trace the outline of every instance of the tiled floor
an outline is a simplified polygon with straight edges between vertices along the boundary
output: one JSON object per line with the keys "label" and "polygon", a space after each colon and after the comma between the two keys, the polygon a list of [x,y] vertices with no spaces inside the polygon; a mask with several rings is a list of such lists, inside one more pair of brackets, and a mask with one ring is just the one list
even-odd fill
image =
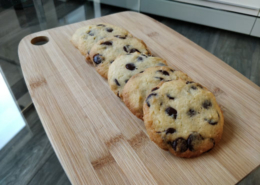
{"label": "tiled floor", "polygon": [[[17,52],[19,41],[28,34],[42,30],[93,18],[97,15],[102,16],[121,11],[125,11],[125,9],[104,5],[100,5],[100,12],[94,12],[93,2],[87,2],[79,0],[63,2],[56,0],[42,0],[43,5],[36,10],[37,6],[33,6],[33,0],[27,0],[23,5],[23,9],[19,6],[7,8],[0,7],[0,25],[5,25],[0,27],[0,64],[3,70],[15,97],[22,109],[32,102],[28,92],[22,74]],[[34,107],[31,107],[24,115],[31,129],[24,129],[7,145],[0,151],[0,184],[62,184],[70,184],[70,183],[57,158],[45,133]],[[260,85],[260,38],[253,37],[236,33],[194,24],[157,16],[149,15],[167,25],[199,45],[227,63],[258,85]],[[255,184],[259,178],[247,178],[240,184]],[[45,12],[45,16],[37,14],[37,12]]]}

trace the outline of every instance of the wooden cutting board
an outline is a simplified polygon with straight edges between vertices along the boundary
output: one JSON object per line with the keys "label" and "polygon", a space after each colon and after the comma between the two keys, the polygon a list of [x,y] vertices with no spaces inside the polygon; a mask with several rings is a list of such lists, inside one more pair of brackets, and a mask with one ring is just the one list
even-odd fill
{"label": "wooden cutting board", "polygon": [[[260,164],[260,88],[235,70],[191,41],[162,24],[140,13],[124,12],[57,28],[43,31],[26,36],[19,45],[19,55],[25,79],[30,93],[45,130],[60,161],[70,180],[74,184],[158,184],[235,184]],[[184,71],[192,78],[205,86],[214,93],[224,113],[225,119],[224,133],[221,142],[210,152],[196,158],[186,159],[175,157],[169,153],[158,148],[154,143],[149,140],[143,122],[135,117],[109,88],[107,82],[96,72],[94,67],[86,63],[84,58],[80,53],[70,42],[70,38],[77,28],[99,22],[111,23],[123,27],[145,42],[154,55],[159,56],[167,60],[169,66]],[[47,37],[50,41],[44,45],[38,46],[31,44],[31,39],[42,36]]]}

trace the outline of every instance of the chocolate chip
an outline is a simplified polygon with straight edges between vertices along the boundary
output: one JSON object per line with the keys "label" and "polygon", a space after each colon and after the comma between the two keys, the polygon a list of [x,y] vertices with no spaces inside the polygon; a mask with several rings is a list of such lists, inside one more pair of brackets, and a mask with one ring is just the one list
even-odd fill
{"label": "chocolate chip", "polygon": [[163,71],[163,75],[169,76],[169,73],[167,71]]}
{"label": "chocolate chip", "polygon": [[203,108],[208,109],[212,106],[212,104],[210,100],[205,100],[202,104]]}
{"label": "chocolate chip", "polygon": [[101,45],[105,45],[109,46],[112,45],[112,41],[107,41],[102,43],[101,44]]}
{"label": "chocolate chip", "polygon": [[129,53],[139,52],[140,54],[140,51],[138,49],[134,48],[132,48]]}
{"label": "chocolate chip", "polygon": [[134,64],[132,63],[128,63],[128,65],[127,63],[125,67],[129,70],[135,70],[136,68]]}
{"label": "chocolate chip", "polygon": [[170,69],[171,72],[174,72],[176,70]]}
{"label": "chocolate chip", "polygon": [[165,111],[167,114],[175,119],[177,118],[177,112],[174,108],[170,107],[169,107],[165,109]]}
{"label": "chocolate chip", "polygon": [[160,88],[158,87],[153,88],[151,91],[154,91]]}
{"label": "chocolate chip", "polygon": [[[202,88],[203,88],[202,85],[198,84],[195,85],[197,86],[193,85],[190,87],[194,90],[197,90],[197,87]],[[193,81],[187,81],[186,84],[188,84],[195,83]]]}
{"label": "chocolate chip", "polygon": [[143,56],[147,58],[148,56],[144,54],[140,54]]}
{"label": "chocolate chip", "polygon": [[211,125],[215,125],[219,122],[218,121],[210,119],[204,118],[205,122],[206,121]]}
{"label": "chocolate chip", "polygon": [[175,98],[171,96],[168,94],[167,93],[167,97],[171,100],[174,100]]}
{"label": "chocolate chip", "polygon": [[199,84],[196,85],[201,88],[202,90],[203,88],[203,86]]}
{"label": "chocolate chip", "polygon": [[100,26],[105,27],[105,25],[103,24],[99,24],[96,26]]}
{"label": "chocolate chip", "polygon": [[116,78],[115,80],[114,80],[117,86],[120,86],[120,84]]}
{"label": "chocolate chip", "polygon": [[198,144],[204,139],[199,133],[195,132],[191,133],[193,134],[190,134],[187,140],[189,150],[192,151],[194,150],[194,146]]}
{"label": "chocolate chip", "polygon": [[161,102],[160,105],[161,107],[163,104],[163,102]]}
{"label": "chocolate chip", "polygon": [[193,109],[189,109],[187,113],[190,117],[191,117],[197,114],[197,112]]}
{"label": "chocolate chip", "polygon": [[142,71],[139,73],[143,73],[145,71]]}
{"label": "chocolate chip", "polygon": [[126,36],[115,35],[115,37],[122,39],[126,39]]}
{"label": "chocolate chip", "polygon": [[94,63],[98,65],[99,64],[102,62],[102,59],[100,54],[95,54],[97,55],[94,55],[93,59]]}
{"label": "chocolate chip", "polygon": [[150,93],[146,99],[147,106],[150,107],[149,99],[153,96],[154,96],[158,95],[155,93],[151,93],[151,95]]}
{"label": "chocolate chip", "polygon": [[156,72],[159,72],[163,74],[164,75],[169,76],[169,73],[167,71],[163,70],[159,70]]}
{"label": "chocolate chip", "polygon": [[128,53],[128,51],[129,45],[127,45],[123,47],[124,51]]}
{"label": "chocolate chip", "polygon": [[197,90],[197,87],[193,85],[192,87],[191,85],[191,89],[196,90]]}
{"label": "chocolate chip", "polygon": [[155,77],[155,78],[160,80],[161,81],[165,79],[160,77],[159,77]]}
{"label": "chocolate chip", "polygon": [[118,98],[119,97],[120,98],[119,94],[119,90],[117,93]]}
{"label": "chocolate chip", "polygon": [[126,82],[124,83],[127,83],[129,79],[128,79],[124,81]]}
{"label": "chocolate chip", "polygon": [[177,152],[183,153],[184,152],[188,149],[188,145],[186,140],[185,139],[180,137],[181,138],[178,138],[172,142],[172,148]]}
{"label": "chocolate chip", "polygon": [[111,64],[115,61],[113,60],[109,62],[111,63],[109,64]]}
{"label": "chocolate chip", "polygon": [[142,57],[138,57],[137,60],[139,61],[143,61],[143,58]]}
{"label": "chocolate chip", "polygon": [[106,28],[107,33],[108,32],[112,32],[114,30],[111,28]]}
{"label": "chocolate chip", "polygon": [[94,36],[94,31],[93,33],[91,29],[87,34],[91,36]]}
{"label": "chocolate chip", "polygon": [[169,128],[166,130],[166,134],[172,134],[176,132],[177,131],[173,128]]}

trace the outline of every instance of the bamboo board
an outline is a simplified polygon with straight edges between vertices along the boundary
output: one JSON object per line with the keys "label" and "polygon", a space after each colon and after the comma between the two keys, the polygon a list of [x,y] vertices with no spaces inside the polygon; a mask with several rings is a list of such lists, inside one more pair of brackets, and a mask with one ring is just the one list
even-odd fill
{"label": "bamboo board", "polygon": [[[124,12],[57,28],[43,31],[26,36],[19,45],[19,55],[26,83],[45,130],[60,161],[72,184],[193,184],[235,184],[260,164],[260,88],[235,70],[191,41],[162,24],[142,14],[131,12]],[[135,36],[141,39],[146,43],[153,54],[165,58],[170,66],[185,72],[192,78],[205,86],[215,94],[218,102],[224,112],[225,122],[223,137],[220,143],[210,152],[196,158],[188,159],[177,158],[167,152],[160,149],[148,138],[143,122],[135,117],[109,88],[107,82],[95,71],[94,67],[86,63],[83,56],[69,41],[75,30],[82,26],[101,22],[112,23],[128,30]],[[39,36],[47,36],[50,42],[41,46],[32,45],[30,40]]]}

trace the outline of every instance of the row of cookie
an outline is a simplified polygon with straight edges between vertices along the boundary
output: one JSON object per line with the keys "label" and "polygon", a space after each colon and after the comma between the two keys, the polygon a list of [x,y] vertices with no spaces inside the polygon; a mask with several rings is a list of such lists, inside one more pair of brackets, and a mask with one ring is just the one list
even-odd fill
{"label": "row of cookie", "polygon": [[167,66],[163,66],[167,63],[162,59],[158,57],[149,56],[137,52],[119,56],[110,66],[108,74],[108,82],[113,92],[123,100],[125,104],[131,111],[135,115],[139,118],[144,120],[146,128],[151,140],[163,149],[168,150],[175,155],[181,157],[194,157],[212,149],[216,143],[220,141],[223,129],[223,116],[219,107],[213,94],[204,87],[197,83],[193,82],[191,78],[181,71],[177,71]]}
{"label": "row of cookie", "polygon": [[126,30],[113,25],[102,23],[103,24],[91,25],[78,29],[73,35],[71,41],[75,47],[79,49],[81,53],[85,56],[88,61],[92,61],[95,66],[98,73],[102,76],[107,79],[108,71],[109,67],[117,57],[117,56],[125,54],[133,53],[137,51],[147,55],[151,53],[150,52],[144,42],[138,39]]}
{"label": "row of cookie", "polygon": [[[98,73],[105,78],[108,78],[108,70],[110,67],[109,77],[108,81],[111,88],[115,94],[122,98],[122,94],[123,88],[126,83],[133,75],[143,71],[145,68],[158,65],[166,65],[166,61],[160,58],[156,57],[151,57],[150,52],[142,41],[132,36],[127,30],[108,24],[104,23],[95,25],[89,25],[78,29],[73,35],[71,40],[75,47],[77,47],[82,54],[87,57],[85,59],[92,61],[95,66]],[[145,96],[141,91],[142,97],[140,101],[138,97],[133,97],[125,98],[128,106],[133,113],[138,117],[142,119],[142,103]],[[163,77],[157,75],[156,80],[160,82]],[[123,55],[125,54],[130,54],[137,51],[143,53],[141,54],[136,53],[133,55]],[[114,60],[120,55],[122,55],[118,60]],[[151,86],[157,85],[155,81]],[[166,80],[170,80],[170,78],[166,78]],[[132,106],[137,103],[139,105]],[[111,67],[109,66],[114,63]],[[127,94],[127,91],[124,93]]]}
{"label": "row of cookie", "polygon": [[[92,61],[98,73],[105,78],[108,78],[108,80],[110,87],[116,95],[118,95],[122,100],[122,92],[124,86],[130,78],[133,75],[143,71],[146,68],[158,65],[161,66],[167,65],[165,60],[158,57],[151,57],[150,52],[145,44],[140,40],[134,37],[126,30],[113,25],[102,23],[95,25],[89,25],[78,29],[73,35],[71,40],[75,47],[85,56],[88,61]],[[135,106],[137,110],[131,109],[133,103],[128,103],[131,111],[136,115],[142,119],[142,115],[140,115],[142,111],[142,101],[138,100],[139,101],[138,108]],[[136,102],[134,97],[129,97],[130,101],[128,102]],[[157,81],[161,81],[162,77],[157,77]],[[108,76],[108,68],[110,72]],[[113,62],[113,64],[110,68],[110,66]],[[127,91],[124,93],[127,94]],[[145,97],[141,98],[144,99]]]}
{"label": "row of cookie", "polygon": [[151,93],[152,89],[160,83],[164,81],[176,80],[180,78],[184,80],[191,80],[186,74],[180,71],[176,71],[172,68],[168,67],[166,61],[161,58],[147,55],[141,53],[135,52],[135,53],[124,55],[119,56],[111,65],[109,69],[108,76],[108,82],[111,89],[118,97],[122,99],[131,112],[139,118],[143,120],[143,103],[148,95]]}
{"label": "row of cookie", "polygon": [[[166,61],[160,58],[151,56],[149,51],[144,43],[130,34],[126,30],[107,24],[98,24],[79,29],[73,36],[72,41],[75,46],[89,59],[93,62],[99,74],[108,79],[108,83],[115,94],[121,98],[132,112],[134,114],[142,120],[144,115],[145,126],[150,137],[160,148],[168,150],[176,156],[185,157],[189,157],[196,156],[212,148],[221,138],[223,127],[223,116],[216,102],[214,95],[200,85],[195,83],[185,74],[179,71],[176,71],[166,66]],[[167,87],[167,91],[161,90],[161,86]]]}

